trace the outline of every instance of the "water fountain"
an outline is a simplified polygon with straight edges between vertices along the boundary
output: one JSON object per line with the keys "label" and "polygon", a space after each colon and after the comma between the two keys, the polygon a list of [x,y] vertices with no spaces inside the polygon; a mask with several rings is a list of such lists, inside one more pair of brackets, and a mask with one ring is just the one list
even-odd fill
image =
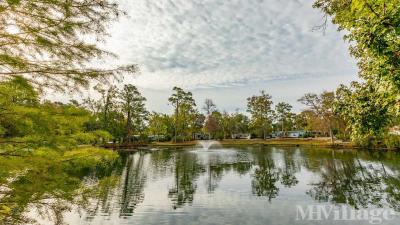
{"label": "water fountain", "polygon": [[201,149],[203,150],[208,150],[212,147],[221,147],[221,146],[220,142],[213,140],[206,140],[202,141],[198,141],[198,146],[203,148]]}

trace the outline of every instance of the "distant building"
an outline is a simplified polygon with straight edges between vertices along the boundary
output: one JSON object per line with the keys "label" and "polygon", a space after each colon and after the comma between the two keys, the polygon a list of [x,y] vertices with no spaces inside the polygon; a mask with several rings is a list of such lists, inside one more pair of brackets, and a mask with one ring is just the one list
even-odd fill
{"label": "distant building", "polygon": [[306,132],[301,130],[302,131],[288,131],[286,135],[287,137],[292,138],[297,138],[304,137],[306,134]]}
{"label": "distant building", "polygon": [[284,133],[282,131],[279,131],[271,133],[270,137],[275,138],[284,137]]}
{"label": "distant building", "polygon": [[210,140],[210,135],[205,133],[193,133],[192,136],[193,140]]}
{"label": "distant building", "polygon": [[153,142],[154,141],[165,141],[166,139],[165,135],[149,135],[148,138],[148,140]]}
{"label": "distant building", "polygon": [[247,133],[239,133],[237,134],[232,134],[231,138],[234,139],[251,139],[251,134]]}

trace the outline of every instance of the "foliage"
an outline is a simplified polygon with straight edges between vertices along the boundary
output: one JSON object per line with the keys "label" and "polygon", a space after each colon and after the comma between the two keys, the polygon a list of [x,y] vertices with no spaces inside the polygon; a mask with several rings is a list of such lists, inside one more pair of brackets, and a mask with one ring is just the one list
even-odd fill
{"label": "foliage", "polygon": [[198,117],[199,119],[199,114],[195,108],[196,104],[191,92],[185,92],[182,88],[174,87],[173,89],[174,93],[170,96],[168,100],[174,108],[174,142],[177,136],[190,136],[193,131],[196,130],[196,124]]}
{"label": "foliage", "polygon": [[132,135],[143,134],[146,128],[146,124],[149,114],[145,106],[146,99],[143,97],[136,87],[130,84],[126,84],[122,89],[118,89],[116,86],[104,87],[101,85],[97,85],[96,89],[102,96],[97,100],[89,98],[85,99],[83,104],[87,110],[91,110],[93,119],[89,121],[85,124],[88,130],[97,130],[99,129],[107,131],[115,138],[125,138],[127,141]]}
{"label": "foliage", "polygon": [[320,124],[321,124],[324,132],[329,134],[333,142],[333,130],[335,127],[335,125],[339,119],[334,113],[333,111],[335,100],[335,93],[331,92],[324,91],[319,95],[312,93],[308,93],[298,100],[300,102],[308,107],[309,116],[313,116],[312,120],[320,120]]}
{"label": "foliage", "polygon": [[369,143],[368,139],[373,138],[381,138],[385,133],[385,127],[390,124],[390,109],[393,101],[388,93],[378,92],[376,90],[373,86],[355,82],[354,82],[348,87],[341,85],[337,90],[337,100],[335,106],[335,110],[347,123],[351,131],[351,137],[353,141],[367,143],[363,145],[367,145]]}
{"label": "foliage", "polygon": [[398,135],[388,134],[390,135],[386,135],[383,140],[384,140],[383,142],[385,146],[389,149],[400,149],[400,136]]}
{"label": "foliage", "polygon": [[347,30],[345,38],[351,44],[350,53],[359,60],[360,76],[368,81],[375,81],[375,85],[383,87],[394,86],[397,92],[400,86],[400,44],[400,39],[398,27],[400,26],[400,15],[399,0],[394,0],[388,1],[378,0],[318,0],[314,3],[314,7],[320,8],[323,12],[332,17],[332,22],[338,26],[339,30]]}
{"label": "foliage", "polygon": [[89,41],[88,35],[98,41],[107,35],[106,30],[108,23],[125,13],[118,9],[118,5],[114,1],[104,0],[95,0],[45,1],[0,1],[0,73],[2,81],[22,76],[37,88],[49,87],[59,90],[64,90],[88,85],[91,80],[105,81],[109,76],[115,76],[124,72],[132,73],[136,70],[136,66],[124,66],[116,68],[109,68],[91,67],[87,64],[92,60],[114,55],[101,49],[94,43]]}
{"label": "foliage", "polygon": [[204,130],[211,135],[212,138],[223,139],[224,134],[223,119],[221,112],[215,111],[211,113],[207,118],[204,125]]}
{"label": "foliage", "polygon": [[120,93],[121,107],[121,111],[124,115],[126,120],[126,124],[125,137],[128,137],[138,132],[141,133],[144,129],[145,125],[144,123],[147,119],[149,113],[148,112],[145,107],[146,98],[143,97],[135,86],[129,84],[124,86],[123,90]]}
{"label": "foliage", "polygon": [[273,103],[271,99],[272,99],[272,97],[264,91],[261,91],[260,95],[258,96],[253,96],[248,98],[247,101],[247,110],[251,115],[251,125],[264,139],[266,136],[267,132],[271,129],[272,123],[273,110],[271,109]]}
{"label": "foliage", "polygon": [[289,104],[284,102],[279,102],[275,107],[275,113],[274,111],[275,120],[280,124],[281,130],[282,132],[287,131],[284,129],[290,127],[294,114],[291,112],[292,108],[293,107]]}
{"label": "foliage", "polygon": [[174,119],[170,116],[166,114],[162,114],[154,112],[150,114],[147,129],[148,134],[155,135],[163,135],[166,137],[172,137],[174,134]]}
{"label": "foliage", "polygon": [[345,38],[350,44],[350,53],[357,59],[359,68],[359,76],[364,80],[363,83],[352,83],[350,87],[340,86],[337,92],[342,95],[338,103],[337,112],[344,116],[349,123],[348,123],[353,141],[369,143],[369,139],[381,139],[384,134],[384,130],[391,125],[390,122],[394,117],[399,117],[400,113],[399,105],[400,93],[400,37],[399,33],[400,21],[400,15],[399,0],[384,1],[380,0],[316,0],[313,6],[320,9],[326,14],[326,18],[331,17],[333,23],[337,25],[339,30],[346,30]]}
{"label": "foliage", "polygon": [[[18,144],[25,148],[36,148],[41,146],[62,147],[68,147],[95,142],[101,139],[105,140],[111,137],[109,134],[95,130],[88,132],[85,128],[84,124],[91,120],[91,116],[90,112],[71,103],[70,104],[54,103],[46,101],[40,103],[39,99],[39,95],[29,83],[21,76],[7,82],[0,82],[0,109],[1,107],[0,117],[1,137],[5,139],[1,142]],[[6,147],[1,146],[2,150]]]}

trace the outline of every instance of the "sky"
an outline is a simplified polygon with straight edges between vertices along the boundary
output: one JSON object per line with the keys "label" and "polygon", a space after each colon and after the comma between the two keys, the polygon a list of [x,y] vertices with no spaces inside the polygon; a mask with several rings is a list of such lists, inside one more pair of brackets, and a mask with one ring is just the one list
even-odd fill
{"label": "sky", "polygon": [[173,86],[179,86],[192,92],[200,108],[205,98],[212,98],[220,110],[234,111],[236,110],[245,111],[247,97],[257,94],[263,89],[273,97],[274,102],[284,101],[293,105],[296,112],[304,108],[296,101],[304,94],[310,92],[317,93],[326,90],[333,90],[341,83],[345,84],[357,79],[356,61],[349,56],[348,45],[343,39],[343,33],[338,32],[333,24],[329,24],[325,32],[313,29],[324,21],[320,10],[312,8],[312,0],[134,0],[118,0],[122,9],[130,15],[112,24],[109,29],[111,35],[103,47],[119,55],[118,64],[137,64],[141,70],[139,74],[125,78],[124,82],[136,85],[147,99],[148,110],[168,113],[172,110],[167,101]]}

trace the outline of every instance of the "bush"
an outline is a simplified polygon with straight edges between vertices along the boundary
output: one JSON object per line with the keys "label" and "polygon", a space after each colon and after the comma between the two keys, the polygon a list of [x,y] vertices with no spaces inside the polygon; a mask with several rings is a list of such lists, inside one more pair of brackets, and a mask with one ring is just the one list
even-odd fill
{"label": "bush", "polygon": [[96,137],[96,142],[103,142],[103,143],[109,140],[113,139],[113,137],[109,132],[102,130],[97,130],[92,132]]}
{"label": "bush", "polygon": [[178,143],[179,142],[185,142],[183,141],[187,140],[185,136],[176,136],[172,138],[172,141],[174,141]]}
{"label": "bush", "polygon": [[370,135],[364,135],[366,136],[353,137],[353,140],[355,144],[361,147],[368,148],[374,148],[379,147],[381,143],[381,139]]}
{"label": "bush", "polygon": [[383,142],[385,146],[389,149],[400,149],[400,136],[398,135],[388,135],[384,137]]}
{"label": "bush", "polygon": [[336,138],[343,141],[349,141],[350,140],[350,136],[347,134],[343,133],[339,133],[335,135]]}
{"label": "bush", "polygon": [[89,132],[80,132],[73,135],[72,134],[72,139],[77,140],[75,141],[79,144],[92,144],[103,143],[113,138],[107,131],[99,130],[95,130],[97,131]]}
{"label": "bush", "polygon": [[219,132],[213,137],[218,140],[223,140],[224,138],[224,134],[220,132]]}
{"label": "bush", "polygon": [[92,133],[88,133],[80,132],[73,135],[72,134],[72,138],[76,140],[78,144],[91,144],[95,142],[96,140],[96,136]]}

